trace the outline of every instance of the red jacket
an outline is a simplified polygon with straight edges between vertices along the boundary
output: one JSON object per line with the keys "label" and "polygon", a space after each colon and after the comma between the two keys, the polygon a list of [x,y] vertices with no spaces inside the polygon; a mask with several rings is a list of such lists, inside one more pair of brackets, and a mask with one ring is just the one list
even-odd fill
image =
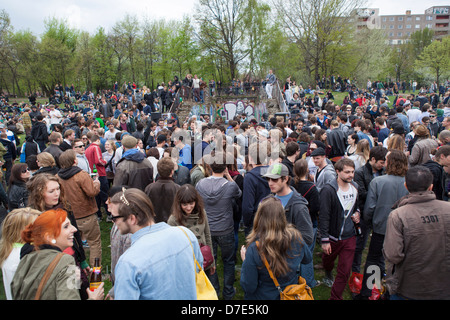
{"label": "red jacket", "polygon": [[103,159],[100,146],[94,143],[91,143],[85,151],[85,155],[88,160],[91,171],[91,173],[93,169],[93,165],[95,165],[97,170],[98,176],[106,176],[106,171],[105,167],[107,163],[108,162]]}

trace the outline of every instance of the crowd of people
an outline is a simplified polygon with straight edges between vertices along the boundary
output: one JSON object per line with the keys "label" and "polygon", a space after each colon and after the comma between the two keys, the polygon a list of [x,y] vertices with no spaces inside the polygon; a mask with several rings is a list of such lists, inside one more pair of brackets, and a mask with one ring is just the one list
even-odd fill
{"label": "crowd of people", "polygon": [[[325,96],[317,91],[308,94],[290,81],[282,91],[290,104],[291,116],[286,118],[264,113],[260,122],[237,116],[226,123],[219,117],[212,123],[209,118],[194,116],[181,122],[176,115],[167,119],[160,117],[165,107],[154,107],[161,95],[141,96],[147,89],[130,84],[104,91],[88,99],[73,97],[76,102],[64,107],[51,103],[45,106],[38,103],[11,105],[3,101],[3,121],[0,125],[0,148],[3,182],[0,186],[0,198],[3,215],[0,257],[7,299],[105,299],[196,299],[195,278],[195,259],[202,265],[218,296],[225,300],[234,299],[238,257],[242,259],[239,281],[246,299],[280,299],[280,294],[263,262],[267,261],[281,288],[297,282],[300,275],[311,289],[319,285],[331,287],[330,300],[342,300],[351,275],[359,273],[363,285],[351,297],[362,300],[373,299],[374,288],[385,288],[384,299],[449,299],[450,275],[443,266],[449,257],[444,249],[450,242],[446,225],[450,218],[449,190],[450,158],[450,89],[435,98],[435,93],[397,94],[390,108],[385,95],[377,96],[378,89],[349,87],[344,102],[337,105],[330,90]],[[102,260],[101,219],[112,224],[110,236],[112,289],[105,294],[103,285],[93,291],[89,290],[89,278],[95,259]],[[59,262],[42,290],[43,275],[51,261],[62,258]],[[264,85],[269,96],[272,92],[275,76],[270,72]],[[313,257],[316,250],[321,251],[321,264],[314,266]],[[317,280],[317,268],[323,269],[325,277]],[[239,232],[244,232],[245,243],[239,242]],[[362,266],[362,256],[365,249],[369,251]],[[219,276],[217,264],[223,265]],[[194,86],[194,97],[200,98]]]}

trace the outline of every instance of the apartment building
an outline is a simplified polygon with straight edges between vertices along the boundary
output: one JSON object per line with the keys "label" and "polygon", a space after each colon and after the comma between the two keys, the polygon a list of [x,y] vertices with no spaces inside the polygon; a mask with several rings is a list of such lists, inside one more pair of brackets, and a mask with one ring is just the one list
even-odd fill
{"label": "apartment building", "polygon": [[434,6],[425,10],[424,14],[413,14],[410,10],[406,10],[405,14],[397,15],[380,15],[380,9],[358,9],[356,13],[356,21],[357,29],[369,28],[370,29],[380,29],[385,31],[389,44],[393,45],[400,44],[408,40],[411,34],[417,31],[427,28],[433,30],[435,35],[435,39],[441,39],[446,36],[450,35],[450,5],[446,6]]}

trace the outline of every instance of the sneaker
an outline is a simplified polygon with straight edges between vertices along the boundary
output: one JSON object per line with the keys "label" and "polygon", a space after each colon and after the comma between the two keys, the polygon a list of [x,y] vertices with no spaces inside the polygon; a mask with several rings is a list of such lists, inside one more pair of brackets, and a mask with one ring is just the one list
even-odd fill
{"label": "sneaker", "polygon": [[333,286],[334,280],[332,279],[324,277],[322,281],[325,286],[326,284],[326,286],[331,288]]}

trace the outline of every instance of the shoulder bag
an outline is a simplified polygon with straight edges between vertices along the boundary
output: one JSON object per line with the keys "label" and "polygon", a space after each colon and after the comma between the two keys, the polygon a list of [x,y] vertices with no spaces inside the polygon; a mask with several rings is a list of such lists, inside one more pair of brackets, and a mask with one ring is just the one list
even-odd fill
{"label": "shoulder bag", "polygon": [[216,292],[209,279],[203,269],[200,265],[195,256],[195,255],[191,240],[184,230],[180,227],[177,228],[181,229],[188,239],[190,243],[193,253],[195,264],[199,271],[195,270],[196,287],[197,293],[197,300],[219,300]]}
{"label": "shoulder bag", "polygon": [[[306,284],[306,280],[300,276],[298,278],[298,284],[294,284],[286,286],[285,290],[282,290],[276,278],[272,272],[268,263],[264,255],[261,250],[258,250],[265,265],[276,287],[280,293],[280,300],[314,300],[311,288]],[[257,240],[256,244],[259,249],[259,243]]]}

